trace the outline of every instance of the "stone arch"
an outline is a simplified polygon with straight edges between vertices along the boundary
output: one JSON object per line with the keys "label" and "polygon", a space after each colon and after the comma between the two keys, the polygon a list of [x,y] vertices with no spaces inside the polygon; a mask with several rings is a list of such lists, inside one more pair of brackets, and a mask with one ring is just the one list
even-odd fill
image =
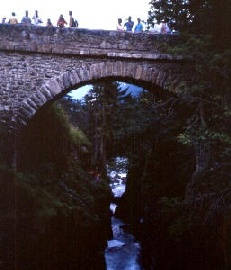
{"label": "stone arch", "polygon": [[81,67],[69,71],[65,71],[60,75],[52,78],[44,83],[40,89],[33,93],[28,98],[24,99],[15,118],[17,128],[27,125],[28,122],[44,104],[64,95],[70,90],[84,84],[91,83],[100,79],[114,77],[123,79],[124,78],[129,78],[135,81],[141,81],[155,85],[163,89],[169,89],[171,84],[176,84],[177,79],[172,77],[171,73],[167,70],[159,65],[158,66],[141,63],[138,64],[134,62],[127,63],[127,62],[120,61],[108,62],[102,62],[82,65]]}

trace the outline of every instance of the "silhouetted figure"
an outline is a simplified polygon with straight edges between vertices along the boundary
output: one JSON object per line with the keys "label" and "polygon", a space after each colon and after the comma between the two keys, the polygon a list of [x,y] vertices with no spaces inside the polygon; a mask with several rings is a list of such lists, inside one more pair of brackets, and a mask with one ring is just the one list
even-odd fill
{"label": "silhouetted figure", "polygon": [[57,26],[61,28],[62,28],[66,25],[64,24],[68,24],[67,23],[64,18],[63,15],[60,15],[60,16],[57,22]]}
{"label": "silhouetted figure", "polygon": [[31,20],[28,15],[28,11],[26,11],[26,15],[22,18],[21,23],[23,24],[30,25],[31,24]]}
{"label": "silhouetted figure", "polygon": [[161,34],[167,34],[167,28],[166,23],[162,23],[161,28],[160,30]]}
{"label": "silhouetted figure", "polygon": [[18,19],[17,21],[16,15],[13,11],[12,14],[12,16],[9,20],[9,24],[18,24]]}
{"label": "silhouetted figure", "polygon": [[47,20],[47,22],[46,26],[49,27],[53,27],[53,25],[49,17]]}
{"label": "silhouetted figure", "polygon": [[127,32],[132,32],[133,26],[134,26],[134,22],[132,20],[130,15],[128,18],[128,20],[124,25],[125,28]]}
{"label": "silhouetted figure", "polygon": [[72,11],[69,11],[70,19],[69,23],[69,27],[78,27],[78,21],[72,17]]}
{"label": "silhouetted figure", "polygon": [[33,20],[33,24],[38,26],[42,24],[43,23],[41,19],[40,19],[38,15],[38,11],[36,9],[35,14],[32,19]]}
{"label": "silhouetted figure", "polygon": [[142,33],[143,31],[143,26],[141,22],[141,19],[139,18],[137,18],[137,25],[135,26],[134,33]]}
{"label": "silhouetted figure", "polygon": [[2,24],[5,24],[6,22],[6,18],[4,18],[6,17],[2,18]]}
{"label": "silhouetted figure", "polygon": [[122,20],[123,19],[119,18],[118,19],[117,29],[115,30],[120,31],[124,31],[124,27],[122,25]]}

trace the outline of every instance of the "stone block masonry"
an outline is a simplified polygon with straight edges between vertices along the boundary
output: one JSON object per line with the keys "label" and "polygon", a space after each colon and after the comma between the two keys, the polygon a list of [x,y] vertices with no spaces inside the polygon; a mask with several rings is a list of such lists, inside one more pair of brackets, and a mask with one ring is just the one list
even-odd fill
{"label": "stone block masonry", "polygon": [[174,56],[164,53],[163,49],[166,44],[170,45],[178,42],[179,37],[165,35],[135,34],[124,32],[67,28],[62,29],[54,27],[50,28],[44,27],[17,25],[0,25],[0,125],[5,125],[12,129],[18,129],[26,124],[42,106],[64,95],[69,91],[82,85],[106,78],[120,79],[125,81],[144,82],[173,92],[179,81],[189,76],[192,65],[188,60],[178,56]]}

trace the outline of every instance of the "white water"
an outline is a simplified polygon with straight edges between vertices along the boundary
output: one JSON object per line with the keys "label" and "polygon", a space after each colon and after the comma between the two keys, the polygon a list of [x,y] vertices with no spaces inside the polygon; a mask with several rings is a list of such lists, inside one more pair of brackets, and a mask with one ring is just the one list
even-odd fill
{"label": "white water", "polygon": [[[124,231],[123,226],[126,225],[123,221],[119,219],[112,216],[111,220],[113,235],[113,239],[108,241],[107,247],[105,251],[105,257],[107,268],[107,270],[140,270],[142,269],[138,261],[140,250],[140,245],[135,239],[133,235]],[[112,190],[114,197],[121,197],[125,191],[126,183],[125,185],[126,177],[126,173],[117,173],[114,171],[109,172],[109,177],[111,178],[111,182],[110,186]],[[117,206],[114,202],[110,204],[110,209],[114,215]]]}

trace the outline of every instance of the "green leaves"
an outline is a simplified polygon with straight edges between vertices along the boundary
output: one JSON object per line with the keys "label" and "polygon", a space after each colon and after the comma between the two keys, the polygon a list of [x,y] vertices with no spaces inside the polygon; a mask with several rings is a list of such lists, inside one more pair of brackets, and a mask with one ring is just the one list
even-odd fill
{"label": "green leaves", "polygon": [[226,39],[230,45],[230,21],[229,16],[231,9],[231,4],[229,0],[222,0],[218,1],[208,0],[186,0],[177,0],[173,1],[169,0],[151,0],[149,14],[148,23],[152,25],[156,23],[165,22],[173,29],[181,32],[182,33],[192,33],[202,35],[206,34],[210,34],[217,38],[216,43],[222,46],[222,39]]}

